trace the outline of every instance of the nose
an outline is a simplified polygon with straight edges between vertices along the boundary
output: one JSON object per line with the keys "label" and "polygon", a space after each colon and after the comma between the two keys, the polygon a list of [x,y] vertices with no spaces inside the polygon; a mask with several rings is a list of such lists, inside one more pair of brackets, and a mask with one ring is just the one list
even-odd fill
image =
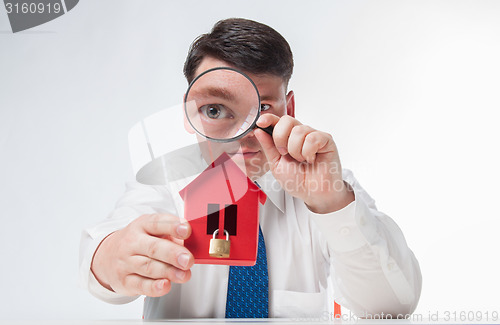
{"label": "nose", "polygon": [[237,141],[240,146],[244,146],[246,147],[255,143],[257,143],[257,140],[254,133],[254,130],[250,130],[243,138],[241,138]]}
{"label": "nose", "polygon": [[255,137],[254,130],[256,129],[252,129],[244,138],[251,137]]}

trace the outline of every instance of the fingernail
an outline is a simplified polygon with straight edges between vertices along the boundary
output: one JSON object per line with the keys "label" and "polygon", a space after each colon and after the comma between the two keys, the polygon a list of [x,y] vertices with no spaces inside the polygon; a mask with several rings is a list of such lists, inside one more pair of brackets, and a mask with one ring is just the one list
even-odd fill
{"label": "fingernail", "polygon": [[184,271],[180,270],[176,270],[175,273],[175,274],[177,278],[177,279],[182,280],[185,278],[186,273]]}
{"label": "fingernail", "polygon": [[287,149],[283,147],[279,147],[277,148],[280,154],[283,155],[287,154]]}
{"label": "fingernail", "polygon": [[177,227],[177,231],[178,235],[182,237],[186,237],[188,233],[188,229],[187,225],[183,224],[182,224]]}
{"label": "fingernail", "polygon": [[163,290],[163,289],[165,282],[164,280],[159,280],[161,281],[157,281],[156,284],[156,288],[159,290]]}
{"label": "fingernail", "polygon": [[183,253],[184,254],[179,255],[178,259],[178,263],[183,267],[186,268],[189,262],[189,257],[188,255]]}

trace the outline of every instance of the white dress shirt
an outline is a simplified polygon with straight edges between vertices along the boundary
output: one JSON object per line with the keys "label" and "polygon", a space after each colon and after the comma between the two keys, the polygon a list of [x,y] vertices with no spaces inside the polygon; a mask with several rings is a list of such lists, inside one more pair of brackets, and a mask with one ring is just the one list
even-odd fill
{"label": "white dress shirt", "polygon": [[[270,172],[257,181],[269,198],[259,211],[260,225],[265,239],[269,274],[269,317],[323,317],[333,312],[334,300],[361,318],[377,314],[405,315],[414,312],[419,299],[422,281],[418,262],[408,246],[400,229],[392,219],[377,210],[373,199],[363,190],[350,171],[344,169],[343,178],[354,189],[355,201],[339,211],[326,214],[312,213],[301,200],[291,196],[282,189]],[[143,214],[156,213],[175,213],[182,201],[179,195],[171,195],[165,186],[144,185],[137,182],[129,182],[124,196],[118,202],[115,209],[104,222],[83,231],[80,250],[80,270],[81,282],[95,296],[104,301],[115,304],[123,304],[135,300],[138,296],[130,297],[121,295],[108,290],[99,284],[90,270],[93,255],[100,242],[109,234],[124,227],[133,220]],[[147,297],[144,306],[144,319],[179,318],[224,318],[228,280],[229,267],[222,265],[195,265],[191,268],[192,277],[186,284],[172,284],[171,291],[163,297],[155,298]]]}

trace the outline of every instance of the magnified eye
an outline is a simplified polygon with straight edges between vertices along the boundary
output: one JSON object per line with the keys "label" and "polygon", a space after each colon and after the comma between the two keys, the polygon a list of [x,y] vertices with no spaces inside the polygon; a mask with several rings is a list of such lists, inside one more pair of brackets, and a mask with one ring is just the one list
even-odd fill
{"label": "magnified eye", "polygon": [[201,107],[200,108],[201,113],[207,117],[211,119],[231,118],[231,116],[228,112],[228,111],[223,105],[217,104],[208,104],[210,105],[205,105]]}
{"label": "magnified eye", "polygon": [[208,108],[207,106],[206,113],[207,117],[214,119],[218,118],[220,115],[221,111],[219,107],[217,107],[209,106]]}
{"label": "magnified eye", "polygon": [[268,111],[266,110],[270,109],[271,106],[268,104],[261,104],[261,112],[264,111]]}

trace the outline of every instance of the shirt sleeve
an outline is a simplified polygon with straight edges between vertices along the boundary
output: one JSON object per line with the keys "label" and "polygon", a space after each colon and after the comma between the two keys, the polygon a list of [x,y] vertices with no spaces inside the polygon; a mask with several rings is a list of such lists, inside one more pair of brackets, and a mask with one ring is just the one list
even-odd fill
{"label": "shirt sleeve", "polygon": [[336,302],[346,307],[359,317],[368,317],[372,315],[391,314],[392,318],[410,314],[415,310],[420,296],[422,281],[420,268],[417,260],[408,246],[401,230],[391,218],[377,210],[374,201],[359,184],[350,171],[344,169],[343,178],[354,190],[355,200],[343,209],[332,213],[322,214],[310,213],[328,244],[328,250],[330,257],[332,279],[334,286]]}
{"label": "shirt sleeve", "polygon": [[137,182],[130,182],[126,184],[126,190],[124,194],[117,203],[115,208],[108,216],[105,220],[93,226],[87,228],[82,231],[79,256],[80,284],[94,296],[106,302],[114,304],[123,304],[131,302],[140,296],[129,296],[121,295],[109,290],[101,285],[94,276],[91,270],[91,265],[94,254],[102,240],[112,233],[127,226],[131,222],[143,214],[164,213],[177,214],[176,210],[170,195],[164,186],[156,186],[144,185]]}

